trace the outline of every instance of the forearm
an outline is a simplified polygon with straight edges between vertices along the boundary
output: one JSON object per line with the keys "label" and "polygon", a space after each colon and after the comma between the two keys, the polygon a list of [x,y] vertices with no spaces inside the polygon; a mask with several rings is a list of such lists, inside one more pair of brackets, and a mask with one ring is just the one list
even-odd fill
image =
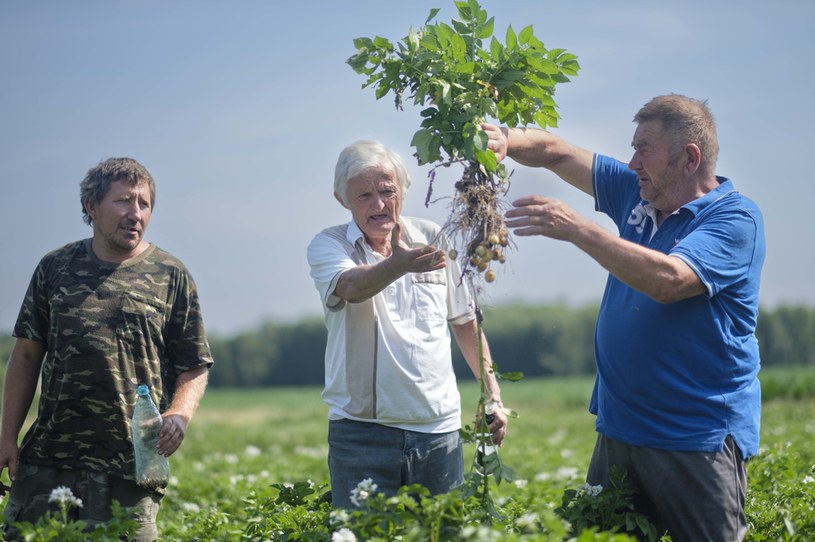
{"label": "forearm", "polygon": [[358,303],[371,298],[382,291],[389,285],[401,277],[404,273],[395,266],[390,258],[389,258],[372,265],[361,265],[343,272],[338,280],[333,294],[350,303]]}
{"label": "forearm", "polygon": [[[483,383],[483,387],[488,399],[501,403],[501,391],[493,367],[493,363],[488,343],[485,335],[482,331],[479,338],[478,327],[476,319],[464,324],[452,325],[453,334],[466,361],[476,379]],[[480,353],[479,350],[479,340],[480,342]]]}
{"label": "forearm", "polygon": [[180,373],[176,382],[176,388],[169,408],[164,414],[164,416],[177,415],[181,416],[187,423],[191,420],[204,394],[208,380],[208,368],[203,366]]}
{"label": "forearm", "polygon": [[616,236],[594,223],[587,221],[570,240],[619,280],[636,290],[661,303],[670,303],[705,293],[705,287],[690,267],[680,259],[620,238]]}
{"label": "forearm", "polygon": [[4,383],[2,410],[2,428],[0,432],[0,441],[5,445],[13,442],[15,446],[20,432],[33,400],[35,393],[42,361],[42,348],[36,343],[18,338],[7,364]]}
{"label": "forearm", "polygon": [[507,144],[507,155],[520,164],[532,167],[541,167],[551,170],[563,179],[577,188],[589,194],[593,194],[592,179],[593,153],[573,145],[549,132],[540,129],[522,128],[508,128],[506,132]]}

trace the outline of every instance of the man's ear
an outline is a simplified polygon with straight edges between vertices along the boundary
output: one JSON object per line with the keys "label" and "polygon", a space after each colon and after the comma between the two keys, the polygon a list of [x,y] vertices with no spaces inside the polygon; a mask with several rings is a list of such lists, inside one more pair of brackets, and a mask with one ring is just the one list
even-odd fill
{"label": "man's ear", "polygon": [[701,168],[701,152],[698,146],[694,143],[690,143],[685,146],[685,158],[686,162],[684,166],[689,175],[693,175]]}
{"label": "man's ear", "polygon": [[90,216],[91,220],[95,220],[95,207],[93,201],[89,198],[84,201],[84,206],[86,213]]}
{"label": "man's ear", "polygon": [[350,209],[350,208],[345,202],[343,198],[335,191],[334,194],[335,199],[344,207],[348,209]]}

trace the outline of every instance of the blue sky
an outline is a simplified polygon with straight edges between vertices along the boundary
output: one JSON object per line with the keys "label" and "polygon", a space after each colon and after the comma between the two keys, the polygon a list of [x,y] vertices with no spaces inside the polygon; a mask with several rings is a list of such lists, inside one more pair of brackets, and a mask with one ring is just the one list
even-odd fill
{"label": "blue sky", "polygon": [[[77,185],[89,168],[110,156],[130,156],[142,162],[156,178],[158,196],[147,238],[184,260],[198,284],[209,331],[224,335],[255,327],[264,319],[288,321],[322,313],[309,275],[304,251],[314,233],[350,218],[332,196],[333,166],[341,148],[359,138],[378,138],[404,155],[414,178],[402,213],[443,221],[448,211],[443,201],[424,208],[428,168],[416,166],[409,143],[419,123],[418,107],[396,111],[390,98],[378,101],[344,61],[354,53],[353,38],[380,35],[396,41],[423,24],[431,8],[441,8],[438,20],[448,21],[456,15],[452,0],[247,1],[85,0],[75,2],[10,0],[0,3],[0,212],[0,333],[11,330],[33,269],[44,252],[92,234],[82,221]],[[585,148],[628,160],[633,129],[632,115],[653,96],[674,92],[707,99],[718,122],[721,149],[718,171],[759,204],[765,215],[768,248],[761,293],[763,307],[787,303],[815,304],[815,258],[808,215],[815,199],[815,182],[804,164],[815,147],[813,93],[815,3],[802,0],[718,2],[483,0],[501,40],[508,25],[518,30],[530,24],[548,48],[564,48],[580,57],[581,73],[570,83],[559,86],[555,95],[562,119],[556,133]],[[572,245],[543,238],[520,239],[496,282],[487,286],[482,304],[495,305],[516,301],[582,303],[599,300],[607,273]],[[591,200],[546,172],[507,163],[514,172],[509,199],[536,192],[561,198],[608,228],[611,222],[594,212]],[[436,179],[434,195],[452,194],[455,168]]]}

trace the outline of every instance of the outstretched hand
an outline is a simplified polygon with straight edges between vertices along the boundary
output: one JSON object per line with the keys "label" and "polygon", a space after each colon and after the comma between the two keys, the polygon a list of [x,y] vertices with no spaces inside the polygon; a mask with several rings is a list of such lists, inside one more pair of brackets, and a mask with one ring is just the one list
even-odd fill
{"label": "outstretched hand", "polygon": [[507,226],[513,229],[515,234],[521,236],[540,235],[561,240],[569,240],[572,236],[584,223],[585,219],[571,207],[560,200],[538,195],[533,195],[520,198],[513,202],[514,207],[506,212]]}
{"label": "outstretched hand", "polygon": [[390,260],[401,270],[406,273],[421,273],[438,270],[446,267],[446,259],[445,252],[431,245],[424,245],[413,248],[408,247],[401,238],[401,225],[397,223],[393,228],[391,238],[391,251]]}

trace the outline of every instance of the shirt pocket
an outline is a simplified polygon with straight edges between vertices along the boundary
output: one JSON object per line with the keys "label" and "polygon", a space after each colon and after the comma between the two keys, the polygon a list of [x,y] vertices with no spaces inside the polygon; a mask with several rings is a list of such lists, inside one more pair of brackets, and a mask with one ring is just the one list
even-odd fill
{"label": "shirt pocket", "polygon": [[161,300],[136,292],[127,292],[120,295],[120,320],[116,333],[125,337],[139,337],[150,338],[154,341],[160,341],[163,333],[165,317],[166,304]]}
{"label": "shirt pocket", "polygon": [[422,327],[422,321],[440,322],[446,322],[447,316],[447,278],[443,270],[433,272],[411,274],[414,303],[417,319],[417,326]]}

